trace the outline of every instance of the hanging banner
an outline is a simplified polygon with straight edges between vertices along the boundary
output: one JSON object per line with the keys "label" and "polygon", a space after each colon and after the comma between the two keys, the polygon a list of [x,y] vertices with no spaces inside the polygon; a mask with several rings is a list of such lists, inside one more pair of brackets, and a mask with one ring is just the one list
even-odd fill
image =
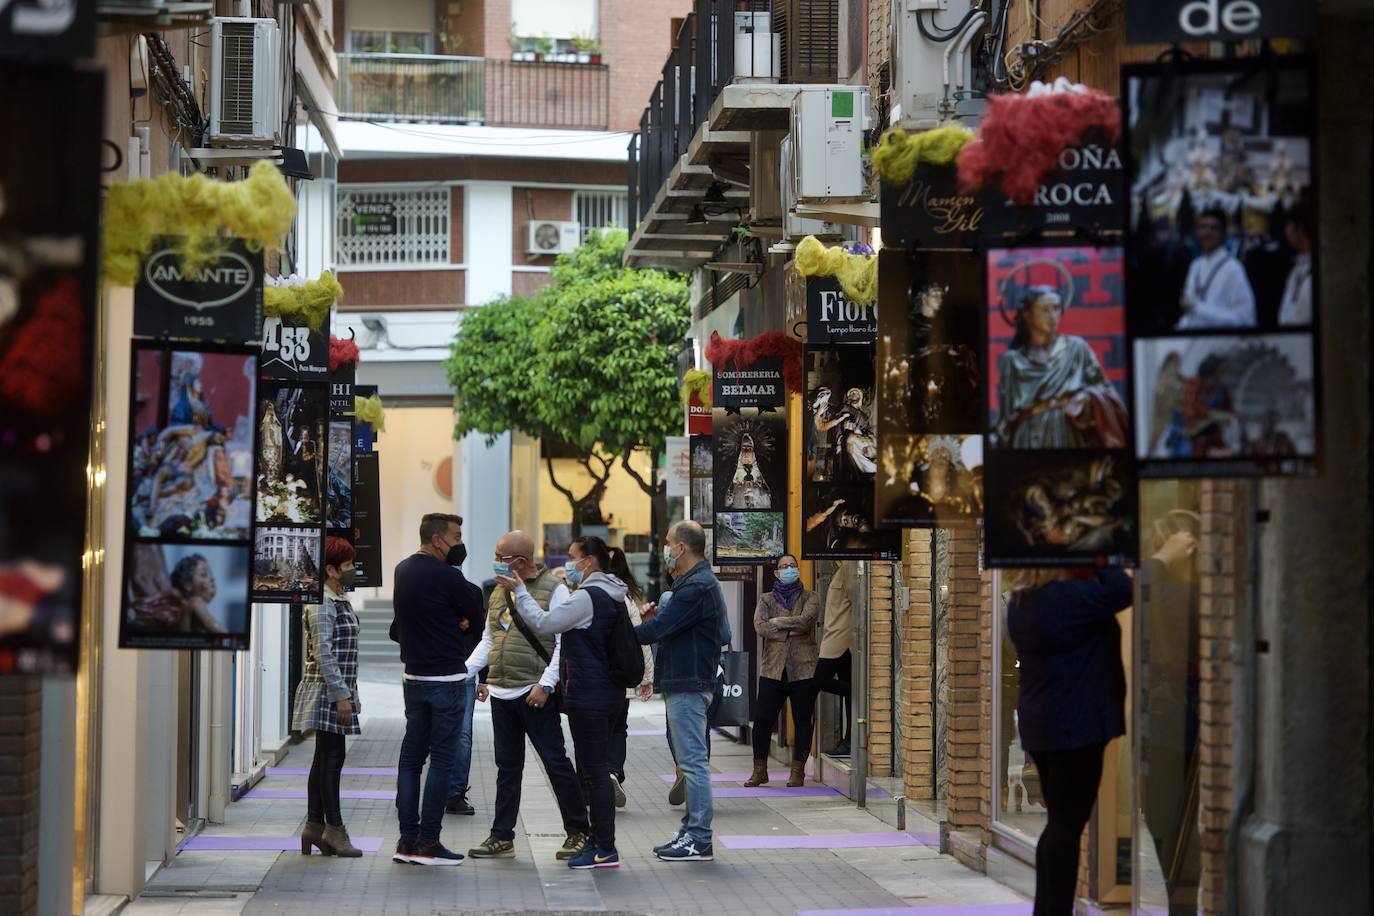
{"label": "hanging banner", "polygon": [[354,564],[357,571],[355,588],[380,588],[384,583],[382,560],[382,545],[380,493],[379,456],[375,451],[354,453],[352,496],[353,543],[356,553]]}
{"label": "hanging banner", "polygon": [[1320,342],[1317,335],[1319,243],[1315,208],[1313,74],[1310,60],[1280,58],[1269,62],[1244,61],[1126,69],[1132,103],[1128,141],[1131,212],[1126,287],[1135,370],[1136,437],[1142,477],[1306,476],[1320,468]]}
{"label": "hanging banner", "polygon": [[343,363],[331,376],[329,394],[329,421],[326,457],[326,529],[329,536],[339,537],[353,543],[352,507],[353,445],[354,380],[356,373],[356,363]]}
{"label": "hanging banner", "polygon": [[690,494],[691,462],[689,439],[684,436],[667,437],[665,446],[666,464],[666,498],[688,498]]}
{"label": "hanging banner", "polygon": [[[72,60],[91,57],[94,51],[96,17],[94,0],[9,0],[0,5],[0,57],[43,58],[58,60]],[[69,97],[62,108],[53,109],[54,113],[61,111],[70,117],[75,113]],[[40,110],[36,108],[15,108],[11,111],[22,111],[28,116]],[[19,100],[6,94],[7,103],[12,106]],[[64,156],[74,148],[58,147],[64,150]],[[49,156],[54,148],[50,146],[45,151]]]}
{"label": "hanging banner", "polygon": [[328,415],[328,388],[322,384],[265,380],[259,384],[258,425],[258,482],[256,498],[256,532],[252,584],[254,600],[271,603],[317,603],[323,600],[321,557],[326,518],[325,462]]}
{"label": "hanging banner", "polygon": [[324,379],[329,377],[329,341],[325,326],[315,329],[275,317],[267,317],[262,322],[262,375],[268,378],[289,379]]}
{"label": "hanging banner", "polygon": [[[91,394],[95,319],[104,81],[100,73],[37,65],[0,64],[0,96],[12,113],[0,151],[0,397],[5,405],[0,437],[0,674],[72,674],[77,670],[86,541],[89,448],[92,429]],[[33,31],[17,36],[13,8],[0,14],[0,45],[30,51]],[[30,16],[43,12],[42,3],[24,4]]]}
{"label": "hanging banner", "polygon": [[981,236],[984,203],[980,195],[963,194],[959,189],[957,169],[951,165],[944,167],[922,164],[917,166],[911,181],[904,186],[882,181],[880,196],[880,220],[885,249],[971,249],[978,246]]}
{"label": "hanging banner", "polygon": [[744,369],[717,369],[713,379],[713,448],[714,560],[716,565],[770,562],[785,553],[787,493],[787,422],[781,358],[763,358]]}
{"label": "hanging banner", "polygon": [[155,239],[134,290],[134,334],[141,337],[202,340],[241,343],[260,340],[263,324],[263,256],[262,251],[252,252],[241,239],[226,239],[222,250],[204,263],[189,267],[184,264],[180,246],[183,240],[176,237],[162,236]]}
{"label": "hanging banner", "polygon": [[1134,566],[1138,556],[1137,490],[1131,424],[1126,405],[1130,402],[1122,279],[1122,251],[1116,248],[1049,248],[1041,249],[994,249],[987,254],[987,361],[986,547],[989,567],[1064,566]]}
{"label": "hanging banner", "polygon": [[806,341],[810,345],[873,344],[877,334],[877,311],[875,305],[858,305],[848,300],[836,278],[819,276],[806,278],[806,296],[807,308]]}
{"label": "hanging banner", "polygon": [[177,345],[135,340],[131,359],[129,469],[123,595],[119,645],[125,648],[240,650],[249,642],[248,587],[254,515],[255,410],[258,354],[253,346]]}
{"label": "hanging banner", "polygon": [[984,512],[983,457],[984,398],[982,392],[985,297],[981,256],[972,252],[943,251],[910,253],[886,249],[880,253],[880,332],[877,353],[878,456],[875,521],[885,527],[948,527],[974,524]]}
{"label": "hanging banner", "polygon": [[1043,180],[1031,204],[1021,205],[1007,199],[998,187],[987,188],[983,195],[982,236],[987,240],[999,240],[1006,244],[1021,244],[1040,239],[1087,237],[1096,240],[1118,238],[1122,231],[1124,188],[1124,170],[1121,150],[1106,141],[1101,132],[1091,132],[1088,141],[1065,149],[1059,154],[1057,170]]}
{"label": "hanging banner", "polygon": [[1126,39],[1128,43],[1149,44],[1166,44],[1180,42],[1215,41],[1237,42],[1271,37],[1308,38],[1317,34],[1317,3],[1306,0],[1131,0],[1126,5]]}
{"label": "hanging banner", "polygon": [[688,517],[709,530],[714,524],[713,480],[714,470],[712,437],[695,435],[690,437],[690,488]]}

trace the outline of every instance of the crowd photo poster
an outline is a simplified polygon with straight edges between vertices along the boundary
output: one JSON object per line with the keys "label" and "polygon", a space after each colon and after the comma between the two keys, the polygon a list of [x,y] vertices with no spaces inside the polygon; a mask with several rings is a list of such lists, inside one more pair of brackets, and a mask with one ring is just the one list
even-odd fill
{"label": "crowd photo poster", "polygon": [[987,357],[986,552],[989,567],[1062,566],[1134,566],[1138,557],[1138,497],[1132,445],[1121,248],[1065,247],[990,250],[987,255]]}
{"label": "crowd photo poster", "polygon": [[788,436],[782,364],[779,358],[762,358],[747,367],[734,368],[716,367],[713,379],[713,450],[714,566],[770,562],[785,553],[787,492]]}
{"label": "crowd photo poster", "polygon": [[254,519],[255,429],[258,353],[255,347],[193,343],[177,344],[135,340],[132,351],[125,567],[119,645],[128,648],[239,650],[248,647],[250,622],[248,586]]}
{"label": "crowd photo poster", "polygon": [[881,526],[894,528],[974,525],[984,511],[982,362],[984,298],[981,255],[959,251],[913,253],[885,249],[880,255],[879,329],[877,353],[877,423],[876,522]]}
{"label": "crowd photo poster", "polygon": [[1312,62],[1304,58],[1280,58],[1262,65],[1246,60],[1126,68],[1130,213],[1126,294],[1136,377],[1136,444],[1142,477],[1306,476],[1320,468],[1318,257]]}
{"label": "crowd photo poster", "polygon": [[[0,95],[9,110],[23,113],[6,125],[6,141],[0,144],[0,394],[6,409],[0,445],[0,674],[75,674],[78,664],[86,534],[100,194],[100,159],[105,81],[100,73],[28,62],[0,62]],[[33,54],[40,39],[0,28],[0,44]],[[83,3],[82,16],[93,31],[94,12]]]}

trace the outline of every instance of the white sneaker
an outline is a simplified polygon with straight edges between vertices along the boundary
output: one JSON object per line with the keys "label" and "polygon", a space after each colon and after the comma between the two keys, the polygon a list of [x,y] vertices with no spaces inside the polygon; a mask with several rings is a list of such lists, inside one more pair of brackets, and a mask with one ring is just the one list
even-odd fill
{"label": "white sneaker", "polygon": [[615,807],[620,808],[624,808],[627,803],[627,797],[621,782],[615,775],[610,775],[613,790]]}

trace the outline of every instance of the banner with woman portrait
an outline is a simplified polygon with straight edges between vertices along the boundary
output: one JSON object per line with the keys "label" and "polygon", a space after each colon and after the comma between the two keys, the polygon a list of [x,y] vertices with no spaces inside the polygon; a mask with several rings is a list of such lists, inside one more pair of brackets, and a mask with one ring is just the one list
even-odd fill
{"label": "banner with woman portrait", "polygon": [[255,438],[258,354],[256,347],[134,341],[132,355],[125,563],[119,645],[130,648],[242,650],[249,640],[248,585],[254,520]]}
{"label": "banner with woman portrait", "polygon": [[891,528],[969,525],[981,518],[984,509],[982,360],[984,301],[981,256],[973,252],[949,251],[911,253],[885,249],[880,255],[879,331],[877,353],[877,417],[876,524]]}
{"label": "banner with woman portrait", "polygon": [[713,378],[712,497],[714,508],[714,566],[770,562],[785,553],[788,488],[788,436],[782,363],[778,358],[764,358],[747,367],[717,367]]}
{"label": "banner with woman portrait", "polygon": [[1138,555],[1137,491],[1134,460],[1122,277],[1122,251],[1118,248],[1065,247],[991,250],[987,256],[987,305],[986,550],[989,567],[1094,565],[1134,566]]}
{"label": "banner with woman portrait", "polygon": [[1136,368],[1136,442],[1142,477],[1298,476],[1316,474],[1320,464],[1318,259],[1312,62],[1304,57],[1127,67],[1124,74],[1129,92],[1127,158],[1131,205],[1126,280],[1129,326]]}

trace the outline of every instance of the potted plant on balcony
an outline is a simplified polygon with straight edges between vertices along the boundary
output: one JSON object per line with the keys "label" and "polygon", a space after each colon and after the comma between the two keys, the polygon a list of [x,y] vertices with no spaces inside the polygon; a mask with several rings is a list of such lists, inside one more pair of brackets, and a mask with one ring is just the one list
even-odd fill
{"label": "potted plant on balcony", "polygon": [[599,64],[601,60],[601,47],[597,38],[587,35],[577,35],[571,41],[577,55],[576,62],[580,64]]}
{"label": "potted plant on balcony", "polygon": [[537,62],[545,59],[551,55],[553,48],[553,41],[546,35],[535,40],[534,59]]}

